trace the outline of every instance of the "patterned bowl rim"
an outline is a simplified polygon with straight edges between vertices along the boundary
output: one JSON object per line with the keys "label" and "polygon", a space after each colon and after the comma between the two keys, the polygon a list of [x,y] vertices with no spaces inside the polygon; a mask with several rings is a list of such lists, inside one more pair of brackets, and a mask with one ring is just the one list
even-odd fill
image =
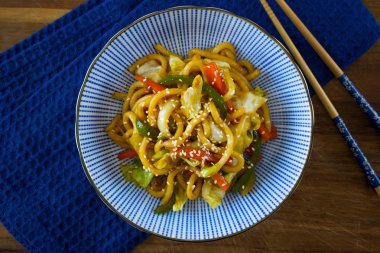
{"label": "patterned bowl rim", "polygon": [[[94,59],[88,69],[78,95],[76,106],[76,114],[75,131],[76,143],[83,169],[87,178],[100,198],[109,209],[115,213],[130,225],[146,233],[155,235],[162,238],[175,241],[188,242],[201,242],[214,241],[238,235],[256,226],[278,211],[283,204],[294,192],[298,186],[303,176],[304,170],[310,158],[313,142],[313,133],[315,121],[314,118],[314,112],[308,87],[304,76],[293,57],[282,43],[270,34],[258,24],[248,19],[221,8],[193,6],[178,6],[163,10],[152,12],[141,17],[119,31],[111,38]],[[86,83],[93,68],[101,56],[111,43],[123,33],[135,25],[151,17],[168,12],[182,10],[202,10],[219,12],[220,13],[230,15],[246,22],[253,26],[266,35],[278,45],[288,57],[298,72],[306,92],[311,115],[311,124],[310,145],[304,165],[298,179],[288,194],[277,207],[266,216],[254,224],[246,228],[231,234],[209,239],[202,239],[198,240],[188,239],[180,239],[162,235],[144,228],[134,223],[115,209],[107,200],[97,188],[89,173],[83,157],[79,137],[79,111],[83,92],[86,86]]]}

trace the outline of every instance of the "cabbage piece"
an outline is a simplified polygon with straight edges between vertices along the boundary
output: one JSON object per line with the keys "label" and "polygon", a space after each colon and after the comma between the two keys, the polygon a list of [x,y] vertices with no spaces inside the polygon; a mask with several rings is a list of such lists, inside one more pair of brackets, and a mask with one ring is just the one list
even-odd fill
{"label": "cabbage piece", "polygon": [[231,173],[227,173],[224,177],[226,181],[230,184],[231,184],[231,183],[236,175],[237,175],[237,172],[229,172]]}
{"label": "cabbage piece", "polygon": [[169,151],[165,149],[163,149],[158,152],[153,154],[151,158],[153,161],[156,161],[161,159],[165,154],[169,153]]}
{"label": "cabbage piece", "polygon": [[203,81],[201,76],[197,75],[194,79],[192,85],[192,87],[190,87],[186,90],[181,98],[182,108],[181,106],[182,111],[187,118],[193,118],[198,114],[201,109],[201,101],[202,91]]}
{"label": "cabbage piece", "polygon": [[214,185],[208,181],[205,181],[202,188],[202,198],[208,203],[211,208],[215,208],[221,204],[223,199],[225,195],[225,191],[224,191],[217,186]]}
{"label": "cabbage piece", "polygon": [[162,137],[170,137],[171,133],[168,125],[170,116],[173,111],[180,105],[180,101],[177,99],[170,99],[169,101],[165,103],[161,110],[159,111],[157,123],[159,129],[161,133],[160,133]]}
{"label": "cabbage piece", "polygon": [[159,73],[162,73],[162,66],[161,66],[154,60],[150,60],[145,63],[137,68],[136,73],[136,74],[147,78],[156,82],[158,82],[164,77]]}
{"label": "cabbage piece", "polygon": [[261,107],[267,100],[266,98],[257,95],[252,92],[243,92],[245,93],[241,93],[236,99],[236,107],[237,109],[244,108],[246,113],[248,114],[252,114],[256,113],[257,109]]}
{"label": "cabbage piece", "polygon": [[144,170],[142,166],[135,168],[132,172],[132,176],[133,180],[135,183],[143,188],[145,188],[148,186],[152,179],[154,175],[151,172]]}
{"label": "cabbage piece", "polygon": [[229,69],[231,68],[229,64],[229,63],[223,61],[210,59],[208,58],[204,58],[206,59],[203,59],[204,64],[208,64],[212,62],[215,62],[218,68],[221,69]]}
{"label": "cabbage piece", "polygon": [[187,197],[185,190],[177,184],[175,187],[175,202],[173,206],[173,211],[181,211],[188,198]]}
{"label": "cabbage piece", "polygon": [[192,167],[196,167],[201,164],[201,161],[189,158],[185,158],[181,157],[181,159],[183,159],[186,163]]}
{"label": "cabbage piece", "polygon": [[164,155],[163,156],[163,157],[157,161],[155,163],[154,161],[154,166],[158,169],[164,169],[164,168],[168,169],[172,169],[174,166],[173,161],[170,154],[168,153]]}
{"label": "cabbage piece", "polygon": [[180,58],[176,56],[170,55],[169,58],[169,63],[170,69],[172,74],[178,74],[183,70],[185,66],[185,62],[183,62]]}
{"label": "cabbage piece", "polygon": [[211,135],[210,139],[215,143],[221,143],[227,141],[227,138],[223,130],[212,120],[210,120]]}
{"label": "cabbage piece", "polygon": [[126,181],[131,181],[135,183],[137,185],[143,188],[146,188],[149,184],[153,178],[154,175],[150,172],[143,169],[143,167],[141,163],[136,162],[133,164],[129,164],[121,165],[120,168],[124,177]]}

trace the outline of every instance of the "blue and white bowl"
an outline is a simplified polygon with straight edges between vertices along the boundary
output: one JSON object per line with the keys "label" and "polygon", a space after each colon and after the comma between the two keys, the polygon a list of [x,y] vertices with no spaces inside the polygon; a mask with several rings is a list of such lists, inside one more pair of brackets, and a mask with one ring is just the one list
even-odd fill
{"label": "blue and white bowl", "polygon": [[[85,173],[98,194],[108,207],[130,224],[142,230],[170,239],[196,241],[217,239],[233,235],[246,230],[257,224],[276,211],[297,186],[310,153],[313,123],[313,110],[305,80],[292,58],[283,46],[255,23],[220,9],[191,7],[178,7],[144,16],[115,35],[107,44],[94,60],[88,71],[78,97],[76,121],[76,136],[79,152]],[[153,45],[158,42],[176,53],[184,55],[192,48],[207,48],[227,40],[237,47],[237,59],[247,59],[260,69],[262,73],[259,78],[252,82],[253,87],[258,85],[268,92],[268,101],[273,122],[278,128],[278,139],[265,144],[262,151],[262,159],[256,168],[257,181],[252,191],[245,197],[229,192],[224,199],[222,205],[215,209],[211,209],[206,202],[200,199],[187,202],[183,211],[159,215],[152,213],[160,200],[149,195],[147,191],[125,181],[119,168],[120,161],[116,158],[121,149],[109,139],[104,129],[114,116],[121,111],[122,102],[111,98],[113,91],[126,92],[134,79],[127,69],[134,61],[143,56],[154,52]]]}

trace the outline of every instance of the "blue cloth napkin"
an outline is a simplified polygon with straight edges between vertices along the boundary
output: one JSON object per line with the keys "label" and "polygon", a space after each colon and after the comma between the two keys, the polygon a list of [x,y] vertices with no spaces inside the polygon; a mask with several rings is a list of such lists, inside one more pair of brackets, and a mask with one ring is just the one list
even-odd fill
{"label": "blue cloth napkin", "polygon": [[[148,236],[130,226],[105,206],[87,181],[80,162],[74,136],[75,110],[77,95],[88,67],[93,59],[111,37],[119,30],[145,14],[170,7],[184,5],[211,6],[223,8],[254,21],[279,39],[279,36],[258,1],[246,0],[227,0],[217,1],[203,0],[145,1],[105,0],[91,0],[0,55],[1,162],[0,167],[0,220],[22,245],[31,252],[128,252]],[[343,68],[347,66],[368,49],[379,38],[380,32],[379,25],[359,0],[308,0],[302,1],[288,0],[289,4]],[[316,75],[321,83],[325,84],[332,76],[314,52],[278,7],[270,0],[275,11]]]}

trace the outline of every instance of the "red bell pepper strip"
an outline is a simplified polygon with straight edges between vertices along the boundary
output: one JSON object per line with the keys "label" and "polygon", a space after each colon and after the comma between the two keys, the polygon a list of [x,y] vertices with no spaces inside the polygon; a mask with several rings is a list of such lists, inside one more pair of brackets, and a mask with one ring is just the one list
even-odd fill
{"label": "red bell pepper strip", "polygon": [[152,89],[155,93],[156,92],[162,91],[166,89],[167,88],[151,80],[141,76],[136,75],[135,77],[138,81],[142,82]]}
{"label": "red bell pepper strip", "polygon": [[269,131],[267,129],[264,124],[261,124],[260,129],[259,127],[258,131],[260,135],[263,140],[267,140],[266,141],[271,139],[271,135]]}
{"label": "red bell pepper strip", "polygon": [[213,88],[221,95],[225,95],[227,91],[226,87],[221,77],[220,72],[215,62],[210,62],[210,63],[204,66],[204,71],[209,83],[210,83]]}
{"label": "red bell pepper strip", "polygon": [[220,188],[224,191],[227,191],[230,185],[222,175],[218,173],[215,174],[211,176],[211,179],[214,180],[219,187]]}
{"label": "red bell pepper strip", "polygon": [[131,149],[132,150],[127,150],[122,152],[117,155],[119,156],[117,156],[119,160],[120,160],[133,157],[137,157],[138,155],[138,154],[135,150]]}
{"label": "red bell pepper strip", "polygon": [[225,102],[227,107],[227,111],[230,113],[233,113],[234,111],[233,104],[232,106],[232,101],[230,100],[226,101]]}
{"label": "red bell pepper strip", "polygon": [[[221,156],[217,154],[206,151],[202,149],[189,146],[185,146],[180,148],[172,149],[170,152],[176,156],[184,157],[185,158],[189,158],[201,161],[216,163],[220,160]],[[233,160],[231,159],[233,158],[229,158],[225,164],[228,165],[232,165]]]}

